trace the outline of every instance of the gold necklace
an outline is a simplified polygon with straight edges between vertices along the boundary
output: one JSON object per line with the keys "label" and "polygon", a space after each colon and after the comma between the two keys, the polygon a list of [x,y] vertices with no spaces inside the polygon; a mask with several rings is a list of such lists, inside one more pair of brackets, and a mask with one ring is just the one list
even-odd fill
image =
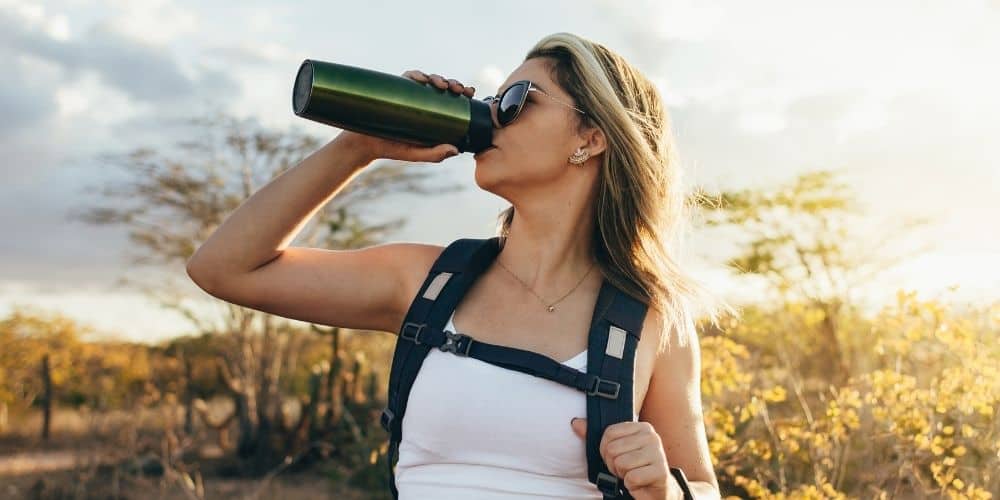
{"label": "gold necklace", "polygon": [[555,305],[557,304],[567,297],[580,286],[585,279],[590,273],[594,267],[594,262],[577,284],[559,299],[553,303],[549,304],[530,287],[505,266],[497,259],[496,262],[499,265],[533,294],[543,303],[543,305],[547,304],[547,312],[555,312]]}

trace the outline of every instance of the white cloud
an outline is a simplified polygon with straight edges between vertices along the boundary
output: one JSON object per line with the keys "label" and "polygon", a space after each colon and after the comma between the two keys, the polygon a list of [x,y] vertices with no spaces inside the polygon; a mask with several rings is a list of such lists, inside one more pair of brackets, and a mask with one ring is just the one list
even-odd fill
{"label": "white cloud", "polygon": [[654,37],[663,40],[679,40],[698,41],[711,38],[724,28],[725,10],[720,2],[710,1],[681,0],[635,1],[624,4],[615,0],[601,0],[597,2],[615,11],[616,15],[624,19],[629,29],[641,30]]}
{"label": "white cloud", "polygon": [[194,34],[199,28],[199,19],[195,13],[184,8],[171,0],[107,0],[104,4],[114,12],[106,22],[108,27],[116,32],[152,45],[165,45],[183,36]]}
{"label": "white cloud", "polygon": [[261,33],[273,32],[277,30],[279,21],[275,13],[275,6],[270,6],[266,7],[260,6],[251,6],[246,9],[244,16],[246,29],[250,32]]}
{"label": "white cloud", "polygon": [[[699,41],[707,39],[716,34],[721,27],[725,16],[725,11],[718,3],[692,0],[674,0],[665,2],[657,2],[651,15],[644,16],[646,20],[654,23],[654,32],[666,39]],[[640,9],[636,13],[643,13]]]}
{"label": "white cloud", "polygon": [[763,111],[761,112],[748,112],[740,115],[739,126],[742,130],[750,134],[770,134],[779,132],[785,129],[787,125],[787,120],[783,114],[771,112]]}
{"label": "white cloud", "polygon": [[860,88],[858,103],[845,103],[851,109],[837,122],[841,139],[855,133],[864,133],[885,124],[885,108],[892,97],[929,88],[958,100],[974,100],[978,105],[996,106],[1000,101],[993,89],[1000,87],[1000,66],[990,63],[1000,51],[1000,34],[997,11],[980,2],[916,3],[904,2],[839,2],[835,4],[792,2],[724,2],[650,1],[611,6],[609,14],[618,18],[635,49],[630,55],[658,79],[669,79],[672,102],[690,106],[694,101],[717,110],[727,108],[746,114],[740,125],[749,132],[778,126],[773,114],[782,112],[799,99]]}
{"label": "white cloud", "polygon": [[55,94],[56,100],[59,106],[59,114],[61,118],[70,118],[74,115],[78,115],[90,109],[90,101],[85,93],[78,88],[67,87],[58,89]]}
{"label": "white cloud", "polygon": [[202,53],[230,64],[235,62],[252,65],[269,65],[285,63],[296,58],[295,53],[287,47],[274,41],[243,40],[231,45],[220,45],[205,48]]}
{"label": "white cloud", "polygon": [[688,104],[689,98],[678,92],[676,92],[671,83],[664,77],[656,75],[646,75],[657,89],[668,108],[678,108],[683,107]]}
{"label": "white cloud", "polygon": [[68,18],[65,15],[59,14],[52,17],[46,25],[45,31],[55,40],[64,41],[68,40],[70,36],[70,30]]}
{"label": "white cloud", "polygon": [[857,101],[852,102],[843,115],[834,122],[837,133],[835,140],[839,144],[846,142],[851,136],[870,133],[887,125],[889,117],[887,107],[888,97],[876,97],[870,92]]}
{"label": "white cloud", "polygon": [[26,22],[36,26],[44,22],[45,14],[45,7],[37,3],[21,2],[4,2],[5,7],[9,7],[10,11],[18,15]]}
{"label": "white cloud", "polygon": [[101,130],[116,123],[127,121],[137,116],[145,110],[146,106],[135,102],[122,92],[103,84],[99,77],[93,73],[87,73],[81,75],[78,79],[57,89],[55,95],[59,108],[58,120],[65,123],[71,123],[77,120],[81,122],[86,121],[89,127]]}
{"label": "white cloud", "polygon": [[487,65],[479,70],[472,85],[476,88],[477,97],[481,98],[495,93],[507,78],[508,74],[495,65]]}

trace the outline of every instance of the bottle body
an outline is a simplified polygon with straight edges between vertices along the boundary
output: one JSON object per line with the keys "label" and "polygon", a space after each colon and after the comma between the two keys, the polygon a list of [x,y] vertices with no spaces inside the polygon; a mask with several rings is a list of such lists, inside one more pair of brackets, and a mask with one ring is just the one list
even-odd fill
{"label": "bottle body", "polygon": [[297,116],[352,131],[423,146],[452,144],[462,152],[479,152],[492,144],[493,123],[489,104],[399,76],[358,67],[307,59],[300,66],[293,88],[293,111]]}

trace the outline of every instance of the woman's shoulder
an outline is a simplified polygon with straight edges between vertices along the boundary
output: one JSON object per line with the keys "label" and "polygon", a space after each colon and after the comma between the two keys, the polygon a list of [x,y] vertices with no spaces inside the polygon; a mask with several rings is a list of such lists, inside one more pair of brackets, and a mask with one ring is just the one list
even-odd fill
{"label": "woman's shoulder", "polygon": [[410,273],[427,275],[426,274],[445,248],[445,246],[434,244],[407,242],[398,242],[390,244],[395,247],[398,254],[398,258],[402,260],[403,267]]}
{"label": "woman's shoulder", "polygon": [[692,342],[697,342],[697,333],[689,311],[685,309],[666,311],[653,307],[649,307],[643,322],[641,339],[647,340],[655,346],[654,350],[657,357],[668,355],[674,350],[689,348]]}
{"label": "woman's shoulder", "polygon": [[[409,296],[415,295],[420,289],[434,264],[448,246],[435,244],[404,242],[390,244],[398,248],[399,258],[407,261],[401,267],[405,270],[404,285]],[[474,238],[468,237],[463,239],[485,240],[487,238]]]}
{"label": "woman's shoulder", "polygon": [[400,284],[404,290],[404,296],[411,297],[418,292],[432,266],[444,250],[445,246],[433,244],[406,242],[390,243],[394,248],[395,257],[399,259],[397,267],[403,271]]}
{"label": "woman's shoulder", "polygon": [[[445,245],[423,243],[403,242],[399,242],[390,244],[399,248],[401,258],[406,258],[409,262],[408,268],[419,276],[422,281],[426,274],[450,243]],[[486,238],[475,238],[468,237],[456,239],[455,241],[464,240],[486,240]]]}

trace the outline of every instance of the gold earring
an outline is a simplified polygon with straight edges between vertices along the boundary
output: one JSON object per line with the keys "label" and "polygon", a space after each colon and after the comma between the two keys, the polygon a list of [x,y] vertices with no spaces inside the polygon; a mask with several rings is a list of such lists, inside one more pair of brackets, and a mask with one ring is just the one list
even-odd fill
{"label": "gold earring", "polygon": [[589,157],[589,153],[585,150],[579,147],[576,152],[571,156],[569,158],[569,163],[576,165],[580,165],[584,163]]}

